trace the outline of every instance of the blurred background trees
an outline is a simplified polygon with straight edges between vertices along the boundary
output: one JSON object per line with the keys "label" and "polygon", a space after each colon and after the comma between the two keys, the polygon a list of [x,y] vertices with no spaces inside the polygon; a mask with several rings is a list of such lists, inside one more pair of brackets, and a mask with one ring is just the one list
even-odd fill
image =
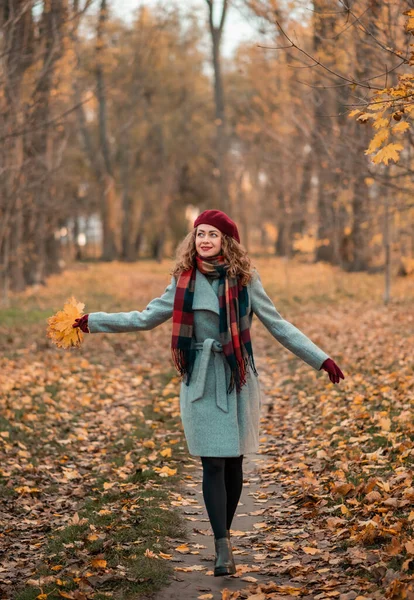
{"label": "blurred background trees", "polygon": [[[251,253],[327,261],[349,271],[377,271],[389,264],[396,274],[410,274],[414,263],[413,136],[408,126],[395,131],[403,148],[395,160],[374,163],[366,151],[379,127],[384,131],[402,119],[394,107],[388,122],[372,124],[363,112],[379,91],[397,84],[399,76],[412,73],[412,31],[406,23],[414,3],[409,0],[312,0],[199,0],[204,14],[180,3],[137,3],[133,19],[128,23],[115,16],[111,0],[45,0],[5,0],[0,7],[1,57],[0,297],[6,302],[9,292],[44,282],[48,274],[61,270],[70,260],[126,260],[171,257],[179,240],[190,230],[194,217],[207,207],[224,209],[239,223],[243,242]],[[230,10],[239,10],[252,23],[257,35],[241,43],[230,58],[221,52]]]}

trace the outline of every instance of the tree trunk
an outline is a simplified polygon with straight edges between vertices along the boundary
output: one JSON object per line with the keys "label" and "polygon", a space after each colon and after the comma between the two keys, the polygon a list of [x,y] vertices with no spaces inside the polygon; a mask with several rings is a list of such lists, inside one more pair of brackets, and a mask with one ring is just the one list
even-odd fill
{"label": "tree trunk", "polygon": [[[103,236],[101,259],[109,261],[118,258],[120,251],[118,240],[118,225],[120,221],[120,208],[115,186],[107,128],[107,111],[103,65],[104,59],[102,55],[105,49],[104,35],[107,18],[107,0],[101,0],[97,29],[97,36],[95,49],[96,53],[96,71],[99,129],[98,133],[99,141],[98,151],[94,148],[87,124],[85,113],[82,104],[82,95],[75,75],[72,86],[78,119],[78,123],[85,154],[95,175],[99,190]],[[78,44],[77,26],[72,29],[71,37],[75,48]],[[74,0],[73,12],[76,16],[78,9],[78,0]]]}
{"label": "tree trunk", "polygon": [[31,242],[33,251],[26,262],[25,270],[30,282],[35,284],[44,283],[46,274],[46,240],[54,232],[55,218],[52,216],[50,221],[47,216],[51,205],[50,172],[52,168],[53,147],[52,130],[48,123],[50,119],[50,99],[54,83],[54,68],[57,61],[62,57],[64,49],[63,37],[64,33],[64,27],[67,21],[67,9],[65,0],[52,0],[44,5],[43,12],[39,28],[42,35],[44,48],[43,57],[43,67],[40,78],[35,88],[32,101],[34,108],[28,118],[32,131],[25,139],[25,160],[29,160],[30,170],[30,175],[36,183],[32,197],[34,209],[32,213],[35,225]]}
{"label": "tree trunk", "polygon": [[173,164],[165,167],[164,172],[166,172],[162,186],[160,212],[160,217],[158,231],[155,257],[158,262],[162,261],[164,253],[164,248],[168,226],[169,218],[169,212],[177,189],[179,169]]}
{"label": "tree trunk", "polygon": [[[327,89],[314,89],[314,108],[315,118],[313,136],[314,141],[313,150],[315,161],[314,165],[318,179],[317,211],[318,215],[316,261],[322,260],[334,263],[333,232],[332,224],[334,220],[332,198],[333,185],[332,176],[333,170],[332,157],[329,147],[333,138],[332,117],[332,92]],[[327,63],[333,60],[330,56],[334,51],[326,39],[332,38],[335,31],[335,23],[336,13],[332,11],[332,3],[328,0],[314,0],[314,50],[317,57],[323,49]],[[315,79],[315,85],[321,85],[323,81],[318,75]]]}
{"label": "tree trunk", "polygon": [[[289,148],[286,142],[280,146],[279,151],[280,161],[277,178],[280,191],[279,197],[278,224],[278,237],[276,241],[275,249],[277,255],[289,258],[292,256],[293,248],[292,226],[293,208],[292,196],[295,192],[292,188],[292,183],[289,179],[289,172],[287,166],[289,162]],[[277,83],[280,93],[283,98],[290,99],[291,95],[289,71],[291,60],[289,53],[284,55],[285,64],[281,66],[281,72],[279,72],[277,79]],[[282,115],[282,119],[289,119],[286,103],[282,103],[279,109]]]}
{"label": "tree trunk", "polygon": [[100,182],[102,209],[103,231],[103,245],[102,260],[111,261],[119,257],[119,249],[117,243],[117,225],[119,221],[119,209],[111,160],[107,129],[107,114],[103,67],[103,61],[102,54],[105,48],[104,37],[104,31],[107,19],[107,4],[106,0],[101,0],[97,30],[96,51],[96,68],[97,96],[99,104],[99,132],[100,148],[103,160],[102,162],[103,172],[100,173]]}
{"label": "tree trunk", "polygon": [[[24,206],[22,192],[24,177],[22,172],[23,158],[23,137],[10,135],[1,145],[3,171],[0,186],[0,296],[6,304],[9,290],[22,291],[25,286],[23,267],[24,244],[22,223]],[[30,67],[33,61],[34,31],[32,10],[25,10],[26,0],[10,0],[0,5],[0,23],[2,34],[2,49],[1,53],[3,84],[3,100],[1,108],[1,131],[8,135],[24,126],[24,112],[21,102],[21,86],[25,71]]]}
{"label": "tree trunk", "polygon": [[[313,167],[313,153],[310,149],[305,157],[302,169],[302,177],[297,199],[297,206],[295,210],[295,219],[292,228],[292,235],[295,233],[303,234],[305,232],[306,222],[306,209],[311,187],[311,182]],[[300,213],[297,209],[301,210]]]}
{"label": "tree trunk", "polygon": [[216,127],[216,173],[218,181],[220,206],[224,212],[229,211],[230,205],[228,183],[228,136],[225,109],[224,87],[222,78],[220,49],[223,29],[228,7],[228,0],[223,0],[222,10],[218,26],[215,26],[213,18],[214,0],[206,0],[209,11],[209,23],[212,45],[212,60],[214,72],[214,88]]}
{"label": "tree trunk", "polygon": [[[353,259],[348,268],[351,271],[364,271],[369,267],[371,254],[368,231],[370,216],[370,201],[369,190],[365,180],[369,162],[364,153],[372,136],[372,131],[367,127],[355,122],[354,127],[354,145],[353,149],[354,163],[353,171],[355,175],[353,185],[353,198],[352,202],[353,222],[350,236],[353,249]],[[375,45],[369,34],[377,36],[377,24],[380,16],[381,4],[380,0],[370,0],[369,9],[366,13],[364,22],[369,33],[362,33],[356,37],[356,78],[365,79],[370,76],[372,66],[378,62],[374,48]],[[356,0],[348,0],[351,8],[356,4]]]}
{"label": "tree trunk", "polygon": [[385,305],[389,304],[391,297],[391,247],[390,222],[389,199],[389,188],[384,188],[384,236],[383,234],[385,257],[385,266],[384,273],[385,277],[384,286],[384,303]]}
{"label": "tree trunk", "polygon": [[282,179],[281,183],[282,187],[280,202],[281,215],[278,224],[278,236],[275,245],[275,253],[279,256],[287,257],[288,258],[292,256],[293,249],[292,228],[292,215],[290,203],[290,198],[284,188],[283,174],[281,175]]}
{"label": "tree trunk", "polygon": [[241,242],[249,253],[249,232],[247,211],[248,197],[251,192],[252,187],[250,181],[250,176],[247,171],[243,171],[241,175],[238,179],[238,189],[239,211],[240,232],[241,236]]}
{"label": "tree trunk", "polygon": [[0,244],[0,284],[1,288],[0,290],[1,304],[4,306],[8,306],[9,302],[9,289],[10,285],[9,264],[9,251],[10,237],[6,236]]}
{"label": "tree trunk", "polygon": [[23,227],[23,204],[20,194],[16,199],[16,203],[14,213],[14,217],[11,226],[11,233],[10,238],[11,246],[10,253],[11,251],[12,260],[10,266],[10,271],[11,289],[16,292],[24,291],[26,284],[24,277],[24,273],[23,269],[24,263],[24,250]]}
{"label": "tree trunk", "polygon": [[[125,131],[125,134],[120,152],[121,154],[120,159],[122,194],[122,245],[121,258],[126,261],[132,261],[136,260],[136,256],[134,244],[134,231],[136,226],[133,212],[134,206],[134,202],[131,195],[130,184],[130,154],[131,148],[129,131]],[[135,168],[139,165],[135,164]]]}
{"label": "tree trunk", "polygon": [[[83,253],[82,246],[80,245],[78,240],[80,231],[79,230],[79,216],[77,210],[76,210],[73,218],[74,220],[74,233],[73,231],[74,238],[75,256],[75,260],[81,261],[83,258]],[[75,202],[77,203],[77,197]]]}

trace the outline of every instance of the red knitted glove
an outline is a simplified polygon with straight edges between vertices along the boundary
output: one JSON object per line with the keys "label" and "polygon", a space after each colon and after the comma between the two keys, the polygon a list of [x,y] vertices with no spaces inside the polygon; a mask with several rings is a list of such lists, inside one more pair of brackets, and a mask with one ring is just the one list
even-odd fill
{"label": "red knitted glove", "polygon": [[88,318],[89,314],[86,314],[81,317],[76,319],[72,326],[74,328],[78,327],[85,333],[90,333],[88,325]]}
{"label": "red knitted glove", "polygon": [[331,358],[327,358],[323,363],[319,370],[323,369],[328,372],[330,379],[332,383],[339,383],[340,378],[344,379],[344,376],[341,370]]}

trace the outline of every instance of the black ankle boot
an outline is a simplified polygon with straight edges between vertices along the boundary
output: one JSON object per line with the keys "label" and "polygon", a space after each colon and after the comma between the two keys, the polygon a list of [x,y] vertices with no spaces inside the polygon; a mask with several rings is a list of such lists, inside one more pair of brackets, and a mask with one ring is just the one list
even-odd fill
{"label": "black ankle boot", "polygon": [[228,575],[236,573],[236,568],[232,552],[231,543],[229,536],[222,538],[215,538],[215,546],[216,554],[214,568],[214,576]]}

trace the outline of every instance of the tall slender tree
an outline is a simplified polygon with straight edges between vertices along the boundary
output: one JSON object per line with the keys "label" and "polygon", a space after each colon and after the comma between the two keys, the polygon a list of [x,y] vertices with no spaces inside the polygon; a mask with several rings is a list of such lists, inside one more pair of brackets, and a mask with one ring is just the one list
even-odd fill
{"label": "tall slender tree", "polygon": [[208,20],[212,46],[212,61],[214,72],[215,121],[216,125],[216,167],[214,172],[217,177],[219,186],[219,199],[221,207],[225,211],[229,210],[228,166],[227,162],[228,158],[228,142],[229,144],[228,127],[226,117],[224,88],[221,61],[221,44],[223,35],[223,31],[229,6],[229,0],[223,0],[217,26],[214,21],[214,14],[215,0],[206,0],[208,8]]}

